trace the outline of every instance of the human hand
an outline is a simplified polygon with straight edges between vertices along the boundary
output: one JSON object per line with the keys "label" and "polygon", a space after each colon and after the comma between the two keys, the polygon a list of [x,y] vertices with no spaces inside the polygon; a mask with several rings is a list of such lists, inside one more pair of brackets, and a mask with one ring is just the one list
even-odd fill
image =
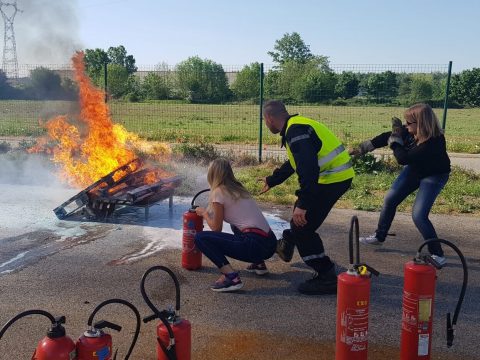
{"label": "human hand", "polygon": [[362,142],[359,146],[348,151],[351,156],[361,156],[365,154],[374,150],[375,148],[371,141],[369,140]]}
{"label": "human hand", "polygon": [[204,217],[204,216],[206,212],[206,208],[201,207],[197,207],[196,206],[195,211],[198,216]]}
{"label": "human hand", "polygon": [[361,149],[358,147],[353,148],[349,149],[348,154],[349,152],[349,155],[354,157],[362,155],[361,153]]}
{"label": "human hand", "polygon": [[262,194],[268,191],[270,188],[266,180],[266,177],[262,177],[264,178],[260,178],[256,179],[260,182],[263,182],[264,184],[262,189],[259,194]]}
{"label": "human hand", "polygon": [[296,207],[295,208],[293,214],[292,220],[296,226],[301,227],[307,224],[306,215],[306,210]]}
{"label": "human hand", "polygon": [[403,127],[402,122],[399,118],[395,117],[392,117],[391,124],[392,122],[392,135],[395,136],[401,137]]}
{"label": "human hand", "polygon": [[388,140],[388,144],[390,148],[394,148],[391,146],[395,143],[396,143],[402,146],[404,145],[403,140],[400,136],[395,135],[394,136],[392,132],[392,134]]}

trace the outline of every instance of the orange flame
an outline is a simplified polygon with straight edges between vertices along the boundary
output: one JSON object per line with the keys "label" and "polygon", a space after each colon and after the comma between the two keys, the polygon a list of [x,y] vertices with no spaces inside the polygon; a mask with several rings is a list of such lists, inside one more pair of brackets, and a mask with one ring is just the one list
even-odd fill
{"label": "orange flame", "polygon": [[[145,152],[154,151],[163,155],[169,155],[171,151],[167,144],[148,145],[135,134],[129,133],[123,126],[113,123],[108,106],[104,101],[105,93],[93,85],[90,79],[85,73],[84,56],[83,52],[77,52],[72,59],[75,72],[75,79],[79,87],[80,114],[76,125],[69,123],[66,115],[58,116],[48,121],[45,125],[47,129],[49,138],[55,142],[56,146],[50,150],[53,154],[53,161],[61,165],[60,175],[63,180],[74,186],[85,187],[137,157],[134,151],[130,149],[127,145]],[[160,174],[159,170],[146,174],[145,183],[152,183],[159,180]],[[43,139],[29,151],[34,152],[45,146],[48,142]],[[146,146],[150,150],[143,150]]]}

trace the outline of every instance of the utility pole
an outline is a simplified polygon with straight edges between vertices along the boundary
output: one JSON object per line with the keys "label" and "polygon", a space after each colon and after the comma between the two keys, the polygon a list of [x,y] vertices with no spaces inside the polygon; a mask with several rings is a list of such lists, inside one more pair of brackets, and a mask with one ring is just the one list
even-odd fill
{"label": "utility pole", "polygon": [[2,68],[6,76],[10,78],[18,78],[18,62],[17,57],[15,36],[13,24],[17,12],[22,11],[17,8],[17,0],[5,1],[0,1],[0,9],[4,22],[4,43],[2,64]]}

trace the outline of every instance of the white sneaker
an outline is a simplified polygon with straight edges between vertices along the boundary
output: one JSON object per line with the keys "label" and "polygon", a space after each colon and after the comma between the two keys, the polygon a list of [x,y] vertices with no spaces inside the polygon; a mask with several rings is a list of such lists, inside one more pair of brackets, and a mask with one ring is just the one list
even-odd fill
{"label": "white sneaker", "polygon": [[375,234],[365,237],[360,237],[359,239],[360,243],[367,245],[371,245],[380,246],[384,243],[377,239]]}
{"label": "white sneaker", "polygon": [[442,267],[446,265],[447,263],[446,258],[442,256],[435,255],[431,255],[431,258],[436,262]]}

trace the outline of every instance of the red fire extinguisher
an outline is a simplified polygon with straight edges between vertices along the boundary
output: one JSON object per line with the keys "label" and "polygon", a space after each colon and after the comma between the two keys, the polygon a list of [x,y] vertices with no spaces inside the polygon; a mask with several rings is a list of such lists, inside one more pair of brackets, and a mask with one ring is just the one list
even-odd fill
{"label": "red fire extinguisher", "polygon": [[211,189],[204,189],[196,194],[193,198],[191,204],[191,208],[183,214],[183,227],[182,250],[182,267],[189,270],[195,270],[201,268],[202,264],[202,254],[195,245],[194,238],[197,232],[203,231],[203,217],[196,214],[195,210],[198,206],[195,203],[196,198],[201,194],[210,190]]}
{"label": "red fire extinguisher", "polygon": [[51,321],[51,326],[46,337],[39,342],[32,357],[32,360],[72,360],[76,359],[76,349],[74,341],[70,337],[66,336],[65,328],[61,325],[65,323],[65,316],[55,317],[48,312],[43,310],[28,310],[17,315],[5,324],[0,331],[0,339],[11,325],[21,318],[31,315],[41,315],[46,317]]}
{"label": "red fire extinguisher", "polygon": [[[78,360],[112,360],[112,336],[102,330],[105,328],[109,328],[117,331],[121,331],[121,326],[115,324],[104,320],[97,322],[92,326],[94,316],[100,309],[109,304],[115,303],[127,306],[135,313],[137,322],[133,339],[129,349],[125,357],[126,360],[128,360],[132,352],[138,338],[140,330],[141,320],[140,315],[136,307],[127,301],[120,299],[109,299],[98,305],[93,311],[89,317],[87,324],[90,328],[78,339],[76,344]],[[116,359],[116,352],[113,358]]]}
{"label": "red fire extinguisher", "polygon": [[[367,359],[368,351],[368,323],[371,277],[372,274],[378,276],[379,274],[376,270],[366,264],[360,264],[359,243],[359,225],[357,216],[353,216],[351,220],[351,225],[349,233],[349,257],[350,265],[348,270],[338,276],[337,285],[337,304],[336,327],[336,343],[335,360],[363,360]],[[355,229],[356,251],[356,261],[353,256],[354,231]]]}
{"label": "red fire extinguisher", "polygon": [[[143,319],[144,324],[157,318],[161,321],[157,327],[157,360],[191,360],[191,323],[187,320],[181,318],[179,314],[180,306],[180,286],[177,278],[173,272],[168,268],[163,266],[154,266],[146,271],[143,276],[141,282],[141,292],[142,296],[149,308],[153,311],[153,315],[148,316]],[[156,270],[161,270],[167,272],[172,278],[174,282],[176,291],[176,299],[175,310],[171,308],[167,310],[159,310],[153,304],[148,297],[145,290],[145,280],[150,273]]]}
{"label": "red fire extinguisher", "polygon": [[402,314],[401,349],[401,360],[429,360],[431,356],[431,349],[433,325],[433,316],[436,274],[436,270],[442,268],[430,255],[422,254],[422,248],[430,243],[442,243],[452,248],[458,255],[462,263],[464,276],[463,283],[459,298],[452,321],[449,312],[447,315],[447,346],[450,347],[453,343],[455,327],[465,294],[468,280],[468,271],[466,261],[462,253],[455,245],[448,241],[441,239],[432,239],[425,242],[419,247],[416,257],[411,261],[405,264],[404,269],[403,307]]}

